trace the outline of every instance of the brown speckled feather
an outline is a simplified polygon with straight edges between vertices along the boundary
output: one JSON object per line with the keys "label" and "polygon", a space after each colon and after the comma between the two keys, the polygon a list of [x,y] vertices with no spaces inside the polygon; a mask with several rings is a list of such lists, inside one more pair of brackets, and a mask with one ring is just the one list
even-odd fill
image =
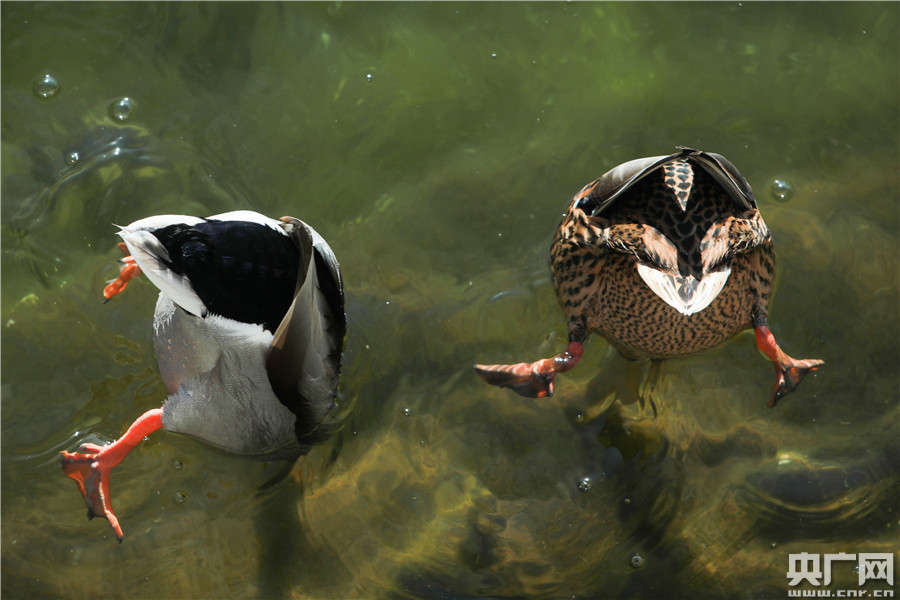
{"label": "brown speckled feather", "polygon": [[[774,273],[774,254],[768,230],[753,202],[751,209],[707,170],[712,161],[700,162],[683,153],[651,162],[651,169],[624,189],[617,190],[614,203],[605,202],[596,192],[596,181],[574,198],[551,247],[551,267],[555,287],[574,339],[583,339],[590,330],[597,330],[628,356],[661,358],[696,353],[714,346],[751,325],[753,315],[765,316]],[[708,307],[695,314],[683,315],[650,289],[637,272],[638,263],[678,276],[691,276],[702,281],[710,272],[727,266],[732,270],[724,287]]]}

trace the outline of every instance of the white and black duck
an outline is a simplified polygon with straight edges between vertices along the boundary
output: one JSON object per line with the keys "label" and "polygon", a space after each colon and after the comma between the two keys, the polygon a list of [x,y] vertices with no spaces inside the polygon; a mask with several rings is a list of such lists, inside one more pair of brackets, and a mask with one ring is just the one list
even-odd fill
{"label": "white and black duck", "polygon": [[162,408],[152,409],[137,419],[120,439],[105,447],[85,443],[77,453],[62,452],[63,471],[77,482],[87,504],[89,517],[102,516],[110,522],[120,542],[123,534],[110,504],[109,473],[147,434],[159,429],[191,435],[228,452],[270,458],[295,458],[329,435],[322,421],[335,402],[346,325],[341,274],[338,262],[327,242],[307,224],[289,216],[277,221],[251,211],[237,211],[205,218],[177,215],[152,216],[132,223],[119,231],[127,256],[120,276],[103,292],[107,299],[121,291],[130,279],[143,272],[160,291],[154,317],[153,334],[156,357],[169,396]]}

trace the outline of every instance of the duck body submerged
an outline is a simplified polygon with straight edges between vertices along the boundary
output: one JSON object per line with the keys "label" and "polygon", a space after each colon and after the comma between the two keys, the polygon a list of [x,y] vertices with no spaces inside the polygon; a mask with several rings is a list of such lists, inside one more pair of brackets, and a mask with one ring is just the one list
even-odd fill
{"label": "duck body submerged", "polygon": [[805,374],[819,367],[823,361],[791,359],[777,345],[768,327],[768,306],[775,274],[775,256],[771,235],[759,212],[751,188],[739,171],[721,155],[681,147],[677,154],[632,160],[611,170],[576,193],[558,229],[551,248],[551,270],[556,294],[566,316],[570,346],[558,357],[513,365],[475,365],[478,372],[488,383],[508,387],[525,396],[551,396],[555,374],[573,368],[582,354],[582,345],[591,331],[597,331],[627,357],[635,359],[680,357],[711,349],[747,328],[755,328],[758,345],[776,365],[777,381],[769,406],[794,389]]}
{"label": "duck body submerged", "polygon": [[[340,271],[329,245],[313,230],[299,220],[276,221],[248,211],[239,211],[202,220],[173,215],[150,217],[127,226],[120,234],[139,267],[160,290],[154,318],[154,342],[156,356],[169,396],[162,413],[163,429],[192,435],[222,449],[239,454],[265,455],[284,450],[300,450],[294,442],[317,441],[315,431],[332,404],[336,391],[344,326]],[[306,340],[305,347],[286,368],[298,377],[295,394],[272,382],[277,373],[267,368],[267,358],[281,323],[294,302],[302,306],[281,331]],[[298,274],[302,265],[305,288],[298,284]]]}
{"label": "duck body submerged", "polygon": [[211,445],[233,453],[268,458],[295,458],[328,436],[323,422],[336,396],[345,326],[342,283],[338,262],[325,240],[304,222],[287,217],[277,221],[247,210],[203,218],[177,215],[152,216],[122,228],[119,234],[129,255],[121,275],[104,293],[108,298],[122,290],[132,277],[143,272],[160,290],[153,322],[154,351],[169,395],[162,408],[148,411],[118,440],[105,448],[86,443],[81,453],[63,452],[64,471],[79,484],[91,516],[108,518],[121,542],[122,534],[109,502],[108,473],[144,436],[158,428],[194,436]]}

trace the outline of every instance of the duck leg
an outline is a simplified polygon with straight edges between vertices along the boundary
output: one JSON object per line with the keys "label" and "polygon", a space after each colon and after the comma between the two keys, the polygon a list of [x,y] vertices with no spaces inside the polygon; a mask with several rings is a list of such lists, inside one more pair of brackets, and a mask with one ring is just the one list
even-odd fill
{"label": "duck leg", "polygon": [[61,451],[61,462],[65,474],[75,480],[88,508],[88,519],[98,516],[106,518],[116,533],[117,539],[121,544],[123,533],[112,508],[109,487],[109,474],[143,438],[162,427],[162,409],[154,409],[146,412],[135,421],[121,438],[109,445],[104,447],[89,443],[81,445],[80,452],[72,453]]}
{"label": "duck leg", "polygon": [[475,365],[475,370],[482,379],[489,384],[510,389],[523,396],[538,398],[552,396],[554,392],[554,379],[557,373],[567,371],[575,367],[580,360],[583,352],[583,343],[571,340],[566,350],[555,357],[543,359],[532,363],[521,363],[509,365]]}
{"label": "duck leg", "polygon": [[768,406],[773,408],[781,398],[794,390],[803,378],[810,372],[817,370],[825,362],[817,359],[795,359],[783,352],[777,344],[773,335],[766,324],[762,324],[755,327],[756,340],[759,348],[773,362],[776,372],[776,383]]}
{"label": "duck leg", "polygon": [[118,246],[127,256],[119,260],[124,264],[118,277],[107,285],[103,291],[104,299],[104,303],[108,301],[115,295],[124,290],[130,280],[141,274],[141,269],[135,262],[134,258],[130,255],[124,242],[120,242]]}

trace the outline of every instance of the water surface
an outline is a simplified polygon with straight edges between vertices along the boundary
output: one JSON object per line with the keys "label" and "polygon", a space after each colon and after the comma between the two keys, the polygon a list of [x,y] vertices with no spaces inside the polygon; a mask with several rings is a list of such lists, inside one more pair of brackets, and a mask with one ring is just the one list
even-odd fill
{"label": "water surface", "polygon": [[[790,553],[896,552],[900,489],[898,429],[900,166],[900,6],[893,3],[289,3],[6,3],[2,4],[2,590],[7,597],[144,598],[785,597]],[[154,287],[142,280],[104,306],[98,292],[116,272],[115,224],[161,213],[208,215],[238,208],[305,219],[328,239],[344,267],[349,325],[337,433],[296,464],[290,477],[259,493],[283,466],[226,455],[185,437],[162,432],[150,436],[112,475],[112,494],[126,537],[119,546],[106,522],[88,521],[74,485],[59,470],[58,451],[114,438],[166,395],[150,348]],[[747,333],[704,355],[666,362],[644,388],[645,365],[626,362],[595,336],[580,367],[560,377],[554,398],[530,401],[485,385],[471,372],[471,363],[533,360],[562,350],[567,336],[546,268],[549,242],[572,193],[610,168],[632,158],[669,153],[679,144],[724,154],[748,177],[775,240],[780,264],[770,327],[792,356],[825,359],[826,365],[774,409],[767,409],[773,370]],[[841,563],[830,589],[857,589],[852,563]]]}

